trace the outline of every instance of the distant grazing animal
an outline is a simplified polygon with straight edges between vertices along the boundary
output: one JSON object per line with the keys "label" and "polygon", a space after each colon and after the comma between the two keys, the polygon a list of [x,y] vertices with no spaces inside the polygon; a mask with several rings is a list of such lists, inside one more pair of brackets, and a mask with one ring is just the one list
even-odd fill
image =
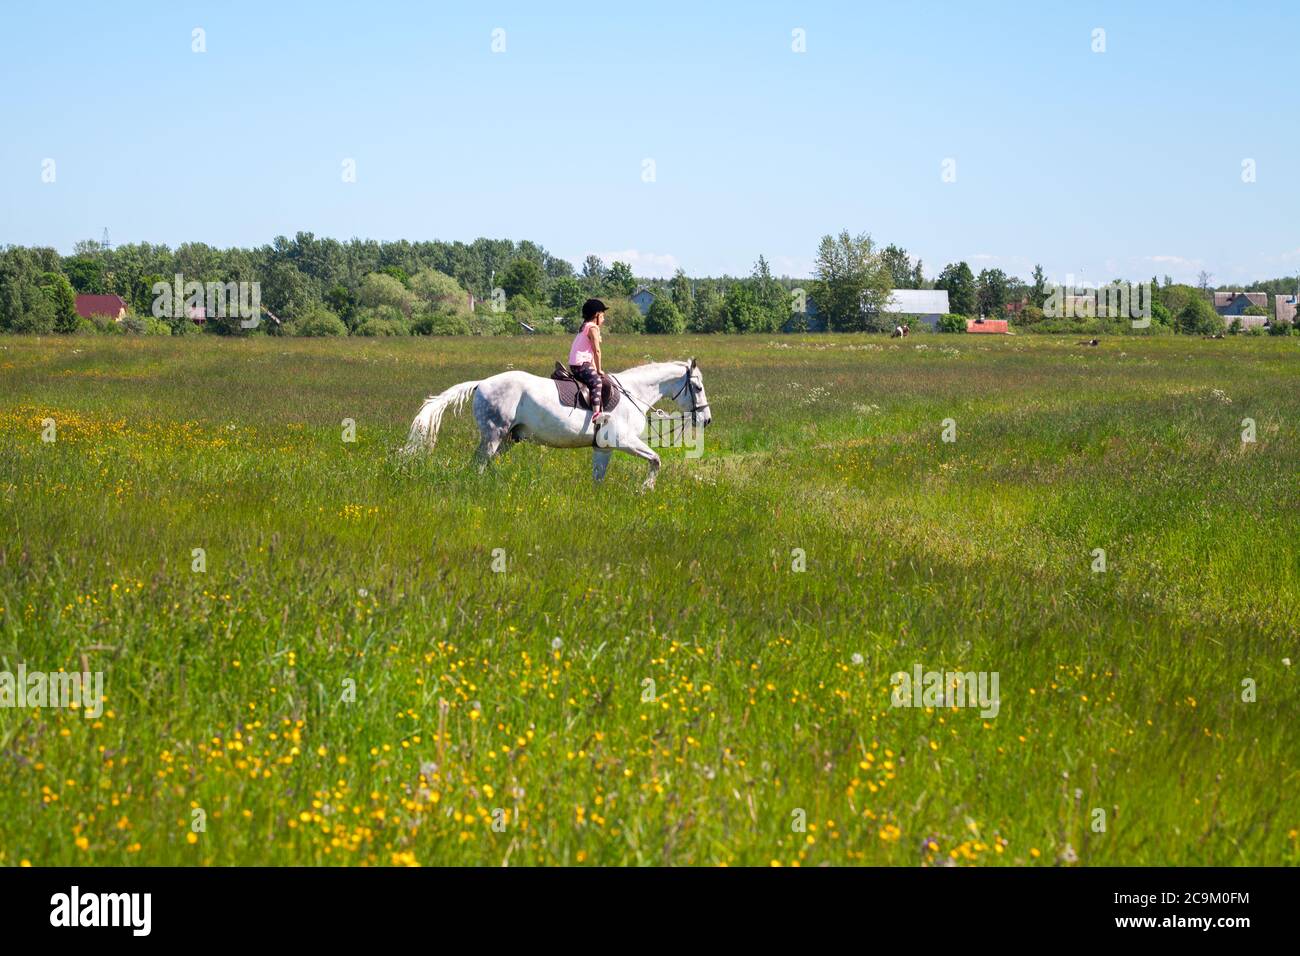
{"label": "distant grazing animal", "polygon": [[1094,346],[1094,347],[1099,345],[1099,340],[1095,338],[1087,341],[1081,341],[1076,344],[1082,345],[1089,346]]}
{"label": "distant grazing animal", "polygon": [[593,427],[591,409],[570,407],[560,402],[556,381],[521,371],[508,371],[477,381],[464,382],[426,400],[412,423],[404,454],[411,455],[433,447],[446,408],[459,409],[472,395],[473,411],[482,437],[476,455],[480,471],[515,442],[528,441],[559,448],[593,448],[593,478],[598,482],[604,478],[613,450],[622,451],[648,461],[649,471],[642,487],[653,490],[661,457],[642,439],[647,431],[647,412],[658,400],[671,400],[696,423],[706,427],[712,420],[699,366],[693,358],[687,362],[663,362],[639,366],[610,376],[624,398],[609,413],[609,420],[597,430]]}

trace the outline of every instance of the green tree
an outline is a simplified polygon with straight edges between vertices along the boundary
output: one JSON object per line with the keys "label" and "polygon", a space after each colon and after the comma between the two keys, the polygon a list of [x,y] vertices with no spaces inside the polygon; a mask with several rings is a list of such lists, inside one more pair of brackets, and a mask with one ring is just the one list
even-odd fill
{"label": "green tree", "polygon": [[302,315],[293,322],[293,330],[297,335],[313,337],[328,336],[342,336],[347,334],[347,328],[335,314],[321,305],[304,308]]}
{"label": "green tree", "polygon": [[41,287],[40,281],[44,271],[31,251],[23,248],[11,247],[0,252],[0,330],[23,333],[47,333],[54,330],[56,315],[54,303]]}
{"label": "green tree", "polygon": [[879,322],[874,317],[880,314],[890,295],[892,277],[876,252],[869,234],[851,235],[845,230],[836,237],[824,235],[819,246],[811,292],[820,314],[824,316],[830,329],[837,331],[857,331],[871,329]]}
{"label": "green tree", "polygon": [[700,286],[695,293],[687,327],[693,332],[717,332],[722,331],[725,323],[721,316],[721,298],[711,283]]}
{"label": "green tree", "polygon": [[354,295],[347,286],[341,283],[336,283],[325,295],[324,302],[349,328],[353,326],[357,305]]}
{"label": "green tree", "polygon": [[628,299],[622,298],[616,298],[607,303],[606,322],[610,332],[624,334],[630,333],[637,334],[645,331],[645,318],[638,307]]}
{"label": "green tree", "polygon": [[362,309],[357,314],[358,323],[351,333],[358,336],[373,337],[405,336],[409,331],[406,319],[396,307],[389,305],[381,305],[377,307]]}
{"label": "green tree", "polygon": [[578,308],[582,301],[584,293],[581,282],[571,275],[558,277],[553,281],[551,291],[551,306],[564,313]]}
{"label": "green tree", "polygon": [[357,298],[359,306],[364,309],[373,309],[383,306],[389,306],[395,309],[405,318],[409,319],[416,310],[419,300],[418,295],[405,287],[400,281],[390,275],[382,273],[372,273],[363,278]]}
{"label": "green tree", "polygon": [[990,317],[1002,317],[1009,297],[1010,280],[1001,269],[984,269],[979,275],[977,281],[977,303],[981,313]]}
{"label": "green tree", "polygon": [[1189,285],[1183,284],[1171,284],[1162,288],[1161,295],[1161,303],[1174,318],[1174,326],[1178,327],[1178,318],[1184,311],[1191,301],[1199,299],[1204,300],[1205,296],[1201,291]]}
{"label": "green tree", "polygon": [[1204,298],[1198,296],[1189,300],[1177,317],[1176,329],[1183,334],[1212,334],[1224,331],[1224,320]]}
{"label": "green tree", "polygon": [[895,244],[890,244],[881,253],[882,262],[890,274],[891,288],[900,289],[914,288],[913,281],[913,273],[910,258],[905,250]]}
{"label": "green tree", "polygon": [[671,300],[676,307],[684,316],[690,313],[693,303],[691,283],[684,271],[679,268],[675,273],[669,284]]}
{"label": "green tree", "polygon": [[139,315],[152,315],[155,298],[154,287],[159,282],[170,284],[170,280],[159,273],[147,273],[139,276],[126,296],[130,310]]}
{"label": "green tree", "polygon": [[62,260],[62,270],[77,293],[86,294],[102,294],[106,292],[103,273],[103,263],[99,259],[88,256],[75,256]]}
{"label": "green tree", "polygon": [[377,271],[394,279],[395,279],[403,285],[409,287],[410,277],[406,270],[398,266],[389,265]]}
{"label": "green tree", "polygon": [[645,323],[646,332],[654,334],[680,334],[686,331],[686,319],[671,298],[666,296],[657,296],[652,303],[647,313]]}
{"label": "green tree", "polygon": [[616,260],[610,267],[605,277],[605,282],[611,290],[625,296],[631,295],[636,289],[636,281],[630,265]]}
{"label": "green tree", "polygon": [[1032,275],[1034,281],[1029,293],[1030,304],[1041,311],[1050,293],[1046,280],[1045,272],[1040,264],[1035,264]]}
{"label": "green tree", "polygon": [[749,284],[753,290],[754,298],[761,313],[752,331],[774,331],[779,329],[789,317],[791,309],[788,295],[782,284],[773,277],[765,257],[760,256],[753,270]]}
{"label": "green tree", "polygon": [[79,317],[76,311],[76,296],[70,283],[60,272],[45,272],[40,281],[41,289],[54,309],[54,331],[64,333],[76,331],[79,325]]}
{"label": "green tree", "polygon": [[1016,325],[1031,326],[1043,321],[1044,317],[1043,309],[1028,303],[1020,312],[1016,319]]}
{"label": "green tree", "polygon": [[505,292],[508,298],[523,296],[532,302],[541,301],[545,277],[541,266],[531,259],[519,258],[514,260],[498,278],[498,283]]}
{"label": "green tree", "polygon": [[[267,307],[283,320],[292,320],[305,313],[313,304],[308,283],[304,276],[289,262],[275,262],[267,271],[262,283],[262,298]],[[388,281],[396,283],[391,277]]]}
{"label": "green tree", "polygon": [[506,312],[515,320],[536,326],[539,322],[540,314],[538,306],[526,297],[522,296],[515,296],[507,301]]}
{"label": "green tree", "polygon": [[418,298],[417,309],[428,313],[444,312],[467,316],[470,312],[467,291],[451,276],[431,268],[424,268],[410,278],[410,289]]}
{"label": "green tree", "polygon": [[722,300],[720,312],[722,327],[719,331],[730,333],[743,333],[770,330],[770,319],[758,300],[754,289],[749,283],[735,282],[728,289]]}
{"label": "green tree", "polygon": [[953,314],[974,316],[978,305],[976,295],[976,286],[974,276],[968,265],[964,262],[947,265],[936,280],[935,286],[948,292],[949,306]]}
{"label": "green tree", "polygon": [[588,255],[584,261],[582,271],[583,285],[588,294],[593,295],[597,294],[603,290],[606,277],[606,269],[602,260],[597,255]]}

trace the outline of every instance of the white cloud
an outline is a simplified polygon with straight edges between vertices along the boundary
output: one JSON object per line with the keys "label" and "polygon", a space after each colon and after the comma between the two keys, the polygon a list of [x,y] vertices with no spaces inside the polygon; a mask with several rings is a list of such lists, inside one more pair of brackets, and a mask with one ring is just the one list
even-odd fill
{"label": "white cloud", "polygon": [[[670,278],[680,266],[677,257],[669,253],[657,253],[632,249],[626,250],[595,252],[607,266],[616,261],[625,262],[630,266],[634,275],[649,278]],[[577,269],[581,269],[581,258],[577,264]]]}
{"label": "white cloud", "polygon": [[[1006,255],[981,252],[969,256],[966,261],[978,272],[985,268],[998,268],[1011,275],[1015,275],[1032,269],[1033,264],[1031,260],[1021,255]],[[934,278],[943,267],[939,265],[928,278]],[[961,261],[961,257],[944,262],[954,262]]]}
{"label": "white cloud", "polygon": [[1171,276],[1176,282],[1193,283],[1197,280],[1200,272],[1206,269],[1204,260],[1174,255],[1161,254],[1142,257],[1137,263],[1155,268],[1158,267],[1160,271]]}
{"label": "white cloud", "polygon": [[800,278],[812,276],[815,270],[814,263],[809,258],[785,256],[778,255],[771,258],[769,265],[774,275]]}

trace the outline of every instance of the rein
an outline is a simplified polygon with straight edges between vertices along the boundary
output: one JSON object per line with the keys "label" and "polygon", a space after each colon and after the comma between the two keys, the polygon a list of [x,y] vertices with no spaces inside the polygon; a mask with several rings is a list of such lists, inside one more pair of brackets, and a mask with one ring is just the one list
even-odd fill
{"label": "rein", "polygon": [[[652,412],[656,413],[654,417],[661,420],[671,418],[671,414],[652,408],[650,404],[644,406],[634,398],[611,372],[609,376],[623,395],[649,419],[652,417]],[[710,407],[710,403],[698,404],[695,390],[690,387],[691,409],[690,414],[692,426],[698,424],[698,412]],[[688,365],[683,383],[669,399],[675,401],[691,384],[691,369]]]}

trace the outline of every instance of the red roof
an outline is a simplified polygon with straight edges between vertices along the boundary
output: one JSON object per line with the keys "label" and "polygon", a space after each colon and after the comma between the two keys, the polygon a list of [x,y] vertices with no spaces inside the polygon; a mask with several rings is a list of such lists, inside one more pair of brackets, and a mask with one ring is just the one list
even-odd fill
{"label": "red roof", "polygon": [[75,308],[78,315],[84,318],[89,318],[95,315],[107,316],[116,319],[127,309],[127,304],[122,297],[112,294],[105,295],[95,294],[81,294],[76,296]]}
{"label": "red roof", "polygon": [[986,319],[981,322],[974,320],[967,320],[967,333],[1000,333],[1004,334],[1008,332],[1008,324],[1007,320],[1001,319]]}

